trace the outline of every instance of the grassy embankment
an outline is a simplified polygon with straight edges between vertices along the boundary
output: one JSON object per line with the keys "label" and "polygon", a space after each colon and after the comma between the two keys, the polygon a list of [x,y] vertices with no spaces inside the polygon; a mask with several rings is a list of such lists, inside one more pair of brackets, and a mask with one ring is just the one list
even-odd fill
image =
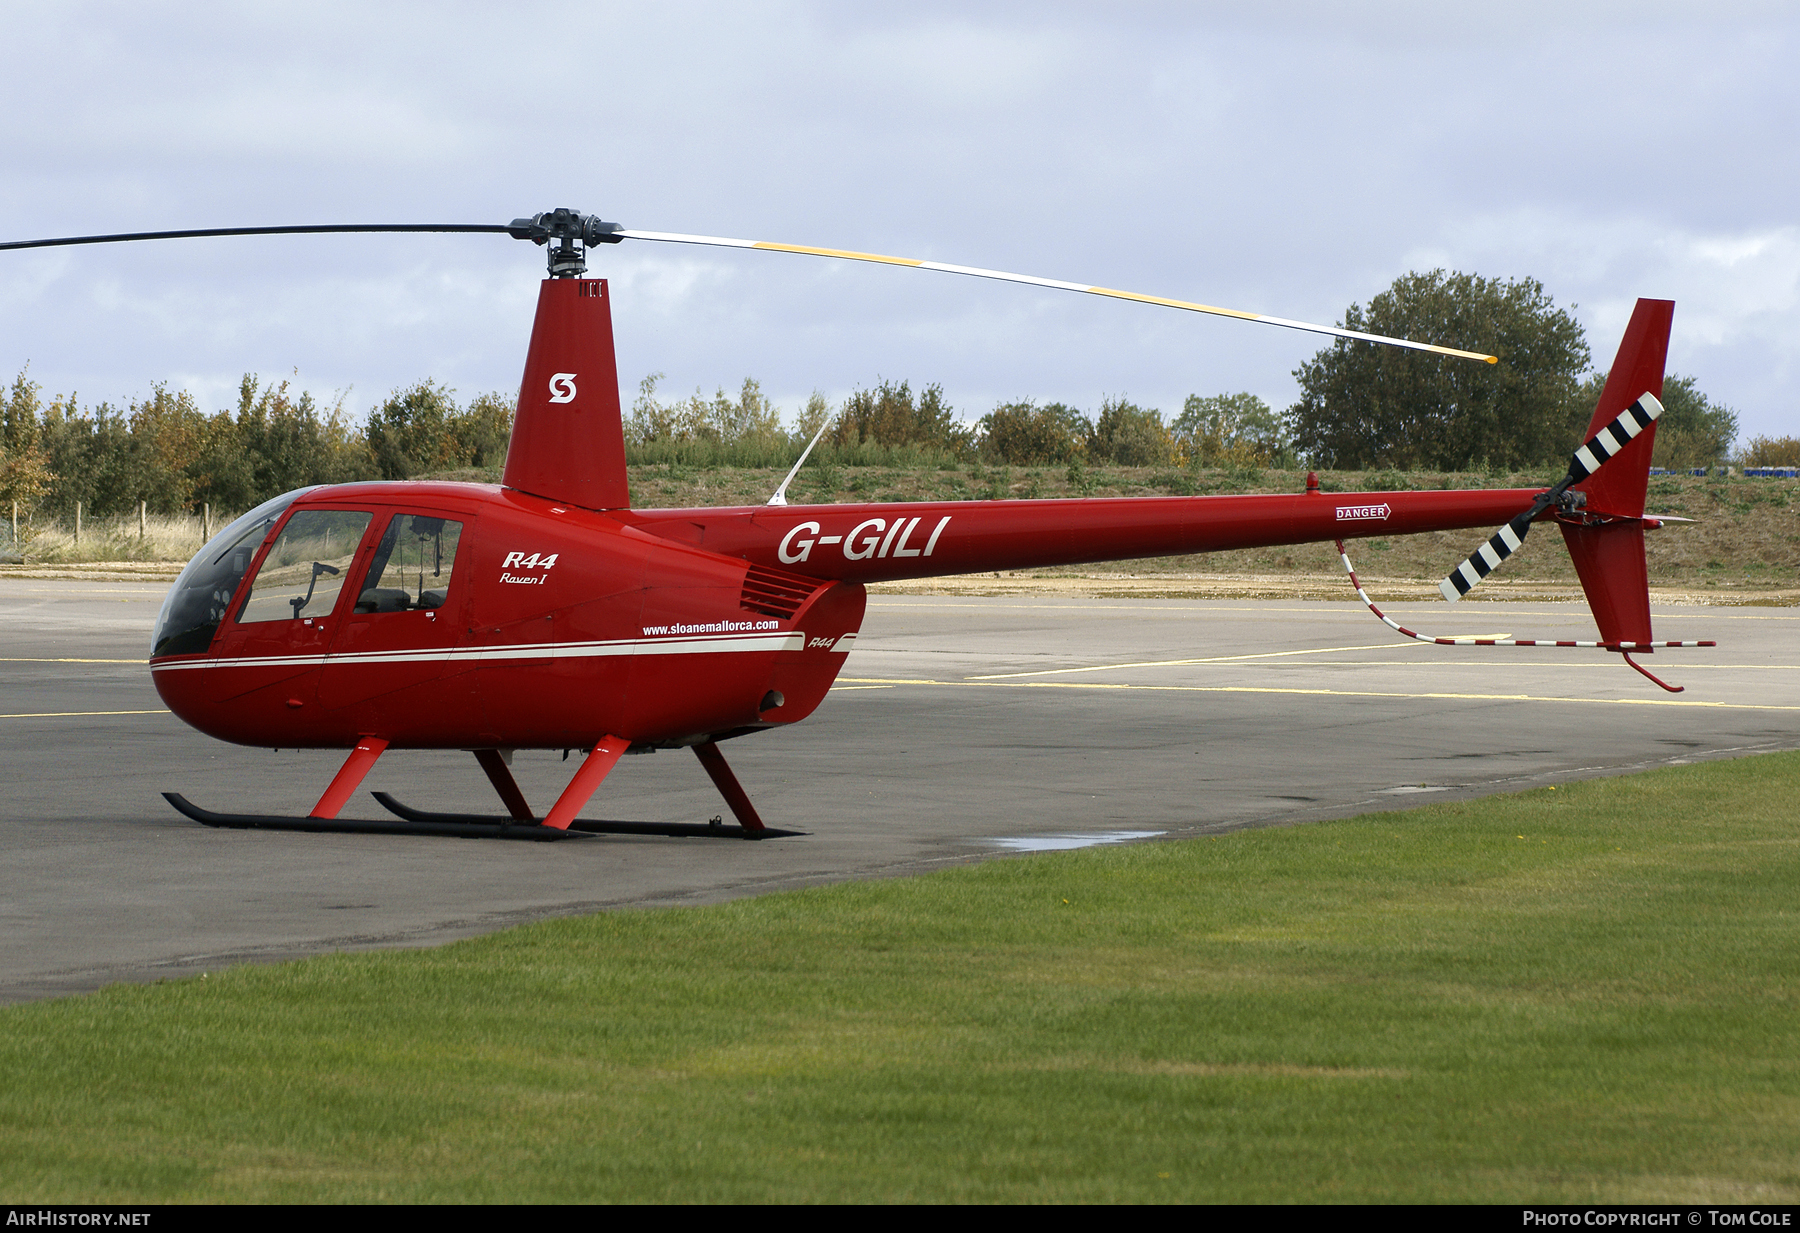
{"label": "grassy embankment", "polygon": [[[1800,588],[1800,481],[1683,476],[1652,479],[1648,510],[1699,520],[1695,525],[1674,525],[1647,538],[1652,583],[1728,596],[1733,591],[1772,592]],[[789,491],[797,503],[1093,496],[1100,497],[1299,491],[1304,485],[1304,472],[1097,468],[1072,476],[1067,468],[944,466],[808,466]],[[149,535],[139,538],[136,517],[86,528],[83,543],[75,544],[69,527],[44,527],[28,547],[27,562],[44,565],[96,562],[181,562],[200,545],[198,519],[150,519]],[[1034,574],[1305,575],[1342,591],[1341,568],[1330,545],[1299,546],[1114,563]],[[704,467],[663,464],[631,468],[634,503],[648,506],[681,507],[760,504],[781,480],[780,468]],[[1485,536],[1478,531],[1358,541],[1352,555],[1360,573],[1370,580],[1436,582]],[[1546,480],[1539,474],[1407,473],[1389,472],[1325,472],[1320,479],[1326,491],[1382,491],[1412,489],[1533,486]],[[1499,575],[1502,583],[1578,584],[1559,536],[1533,535]],[[444,478],[496,480],[497,474],[460,471]],[[1500,597],[1505,585],[1478,590],[1477,597]]]}
{"label": "grassy embankment", "polygon": [[619,912],[543,923],[431,950],[331,956],[0,1010],[0,1189],[6,1202],[305,1201],[1372,1201],[1792,1203],[1800,1199],[1800,1068],[1793,1045],[1800,977],[1794,930],[1800,851],[1793,823],[1800,754],[1776,754],[1302,827],[987,862],[921,878],[847,884],[693,909]]}

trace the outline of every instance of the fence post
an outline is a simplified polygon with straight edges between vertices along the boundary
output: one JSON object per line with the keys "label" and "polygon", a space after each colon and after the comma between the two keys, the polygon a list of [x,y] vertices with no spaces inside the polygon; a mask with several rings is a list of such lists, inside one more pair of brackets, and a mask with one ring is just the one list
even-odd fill
{"label": "fence post", "polygon": [[140,501],[140,513],[139,524],[140,540],[146,539],[146,523],[147,501]]}
{"label": "fence post", "polygon": [[82,519],[82,507],[81,502],[77,501],[75,505],[75,516],[74,543],[78,545],[81,541]]}
{"label": "fence post", "polygon": [[202,539],[204,543],[210,540],[210,503],[203,503],[202,532]]}

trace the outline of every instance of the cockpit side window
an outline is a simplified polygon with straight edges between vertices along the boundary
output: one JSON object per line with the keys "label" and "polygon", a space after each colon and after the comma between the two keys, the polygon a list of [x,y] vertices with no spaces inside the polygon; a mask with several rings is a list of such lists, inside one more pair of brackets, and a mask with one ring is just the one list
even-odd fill
{"label": "cockpit side window", "polygon": [[291,516],[261,564],[237,617],[240,624],[327,616],[334,607],[358,547],[373,515],[365,511],[303,510]]}
{"label": "cockpit side window", "polygon": [[382,613],[415,610],[436,610],[445,604],[464,527],[463,522],[421,514],[399,514],[389,522],[375,553],[354,610],[360,613]]}

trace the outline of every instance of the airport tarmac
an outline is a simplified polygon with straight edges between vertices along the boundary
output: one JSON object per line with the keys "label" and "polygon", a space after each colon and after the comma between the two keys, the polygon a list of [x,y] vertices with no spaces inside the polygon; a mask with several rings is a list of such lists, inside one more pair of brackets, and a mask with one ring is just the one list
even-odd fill
{"label": "airport tarmac", "polygon": [[[697,903],[859,877],[892,876],[1103,837],[1182,837],[1252,826],[1289,824],[1697,760],[1800,747],[1800,608],[1657,608],[1658,638],[1717,638],[1718,649],[1658,652],[1652,668],[1688,691],[1666,695],[1604,651],[1427,646],[1402,640],[1353,602],[873,595],[858,645],[832,694],[807,723],[724,746],[766,822],[807,834],[768,842],[606,836],[554,844],[210,830],[177,815],[157,793],[173,789],[208,808],[304,815],[336,769],[342,754],[233,748],[190,731],[161,706],[143,658],[166,584],[5,578],[0,580],[0,1001],[19,1001],[322,951],[433,944],[536,918],[611,908]],[[592,817],[695,822],[727,811],[691,755],[665,752],[623,760],[585,812]],[[380,761],[345,814],[386,817],[365,791],[382,789],[424,809],[499,809],[470,756],[399,752]],[[1392,615],[1421,632],[1550,638],[1594,636],[1580,603],[1395,603]],[[573,771],[556,753],[519,752],[513,769],[534,805],[545,809]]]}

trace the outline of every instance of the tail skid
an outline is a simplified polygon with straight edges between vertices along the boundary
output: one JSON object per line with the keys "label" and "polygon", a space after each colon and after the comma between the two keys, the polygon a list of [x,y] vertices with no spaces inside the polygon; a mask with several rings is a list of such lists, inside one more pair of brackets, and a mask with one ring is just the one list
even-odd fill
{"label": "tail skid", "polygon": [[1683,692],[1684,687],[1668,685],[1630,658],[1631,652],[1648,653],[1658,648],[1710,647],[1717,645],[1712,641],[1671,641],[1626,643],[1598,640],[1540,640],[1462,636],[1441,636],[1421,634],[1401,625],[1386,614],[1369,598],[1358,579],[1343,542],[1338,540],[1336,547],[1349,579],[1359,598],[1376,617],[1395,631],[1413,640],[1439,645],[1464,646],[1564,647],[1612,650],[1621,653],[1631,667],[1667,691],[1676,693]]}

